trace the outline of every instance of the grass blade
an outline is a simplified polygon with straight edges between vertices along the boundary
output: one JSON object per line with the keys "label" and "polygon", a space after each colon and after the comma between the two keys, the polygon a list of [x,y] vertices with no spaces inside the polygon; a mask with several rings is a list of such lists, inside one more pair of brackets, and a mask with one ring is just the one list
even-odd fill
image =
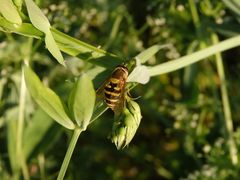
{"label": "grass blade", "polygon": [[197,62],[209,56],[213,55],[218,52],[220,52],[236,47],[240,45],[240,35],[237,36],[232,38],[230,38],[219,43],[210,47],[204,49],[196,52],[189,55],[184,56],[178,59],[163,63],[159,65],[154,66],[149,68],[150,74],[152,76],[160,75],[166,73],[174,71],[180,69],[189,65]]}

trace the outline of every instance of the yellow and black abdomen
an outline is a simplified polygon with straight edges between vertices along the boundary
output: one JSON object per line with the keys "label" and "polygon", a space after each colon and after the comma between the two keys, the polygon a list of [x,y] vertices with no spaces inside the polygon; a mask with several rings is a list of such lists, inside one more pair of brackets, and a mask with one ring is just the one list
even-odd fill
{"label": "yellow and black abdomen", "polygon": [[121,83],[119,79],[114,78],[110,78],[109,82],[106,85],[104,89],[105,101],[109,108],[111,108],[113,111],[115,107],[115,105],[116,107],[119,102],[121,98],[122,89],[121,88]]}

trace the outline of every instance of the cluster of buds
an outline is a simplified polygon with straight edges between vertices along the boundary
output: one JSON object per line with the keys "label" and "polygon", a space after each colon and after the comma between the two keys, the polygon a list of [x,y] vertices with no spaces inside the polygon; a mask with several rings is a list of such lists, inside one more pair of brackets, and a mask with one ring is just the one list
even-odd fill
{"label": "cluster of buds", "polygon": [[135,102],[131,100],[126,101],[126,105],[122,112],[118,115],[115,115],[111,138],[113,143],[116,145],[117,149],[122,149],[128,145],[130,143],[134,136],[138,128],[142,117],[139,105]]}

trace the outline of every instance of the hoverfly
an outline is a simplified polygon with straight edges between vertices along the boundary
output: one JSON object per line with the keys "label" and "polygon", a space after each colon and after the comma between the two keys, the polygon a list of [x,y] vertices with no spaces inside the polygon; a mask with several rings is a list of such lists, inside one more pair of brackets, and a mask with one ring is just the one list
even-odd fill
{"label": "hoverfly", "polygon": [[97,94],[103,96],[105,102],[110,109],[111,109],[117,114],[121,112],[125,105],[125,96],[126,90],[125,92],[126,83],[128,76],[128,69],[126,66],[122,65],[118,65],[114,70],[109,78],[103,84],[97,91]]}

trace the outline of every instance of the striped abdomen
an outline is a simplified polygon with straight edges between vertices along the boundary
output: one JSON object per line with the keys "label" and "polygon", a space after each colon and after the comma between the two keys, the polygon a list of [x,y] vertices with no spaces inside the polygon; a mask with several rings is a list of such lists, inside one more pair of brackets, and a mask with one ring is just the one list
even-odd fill
{"label": "striped abdomen", "polygon": [[128,75],[128,71],[126,67],[124,66],[118,66],[113,72],[109,80],[106,84],[104,88],[105,101],[109,108],[110,108],[113,110],[115,110],[117,106],[121,103],[122,98],[123,99],[122,95],[123,96],[125,90],[125,86]]}

